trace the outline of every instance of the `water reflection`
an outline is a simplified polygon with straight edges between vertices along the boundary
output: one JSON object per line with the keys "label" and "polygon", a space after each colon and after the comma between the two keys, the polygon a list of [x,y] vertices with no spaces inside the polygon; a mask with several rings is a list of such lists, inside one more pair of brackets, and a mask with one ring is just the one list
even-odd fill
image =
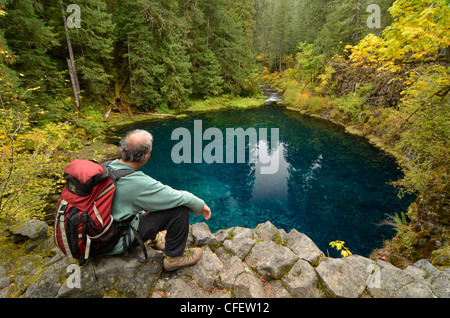
{"label": "water reflection", "polygon": [[265,204],[265,201],[270,200],[287,200],[288,196],[288,182],[290,165],[286,160],[284,155],[286,150],[284,143],[279,143],[275,150],[270,153],[270,149],[266,140],[260,140],[258,144],[259,153],[270,154],[270,161],[273,165],[276,160],[278,169],[277,174],[266,174],[262,172],[265,165],[264,160],[258,160],[254,166],[254,180],[252,190],[252,197],[250,202],[257,205],[260,204]]}
{"label": "water reflection", "polygon": [[310,183],[311,180],[314,180],[316,172],[317,173],[319,172],[315,170],[320,170],[321,167],[322,169],[322,163],[323,157],[321,153],[317,158],[311,165],[304,176],[303,185],[303,189],[306,191],[310,189],[312,187]]}

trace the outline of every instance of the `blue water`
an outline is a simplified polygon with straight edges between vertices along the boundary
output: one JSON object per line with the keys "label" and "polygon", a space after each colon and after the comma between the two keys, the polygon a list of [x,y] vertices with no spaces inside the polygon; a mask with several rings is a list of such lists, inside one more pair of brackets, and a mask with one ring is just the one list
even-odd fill
{"label": "blue water", "polygon": [[[165,120],[140,124],[133,127],[150,131],[154,136],[153,153],[148,163],[142,170],[154,178],[176,189],[189,191],[201,198],[209,205],[212,211],[212,217],[207,223],[213,233],[219,230],[237,226],[252,228],[267,221],[288,232],[294,228],[310,237],[322,251],[331,256],[338,255],[329,246],[330,241],[343,240],[352,253],[367,256],[375,249],[382,247],[383,241],[392,237],[394,233],[392,227],[378,225],[390,215],[406,210],[412,199],[399,199],[395,188],[387,183],[402,177],[401,172],[393,160],[360,138],[345,134],[343,129],[324,121],[308,118],[275,106],[268,105],[257,109],[247,110],[235,110],[190,116],[189,118]],[[279,142],[277,146],[282,154],[277,175],[262,175],[253,162],[228,164],[224,163],[173,163],[171,155],[172,149],[180,140],[171,140],[172,133],[176,128],[183,127],[189,129],[194,140],[194,120],[202,120],[203,131],[210,127],[218,127],[223,133],[223,142],[225,151],[226,128],[256,128],[279,129]],[[202,217],[191,217],[191,223],[204,222]],[[212,142],[204,140],[203,147]],[[192,161],[195,156],[192,148]],[[125,130],[118,134],[124,136]]]}

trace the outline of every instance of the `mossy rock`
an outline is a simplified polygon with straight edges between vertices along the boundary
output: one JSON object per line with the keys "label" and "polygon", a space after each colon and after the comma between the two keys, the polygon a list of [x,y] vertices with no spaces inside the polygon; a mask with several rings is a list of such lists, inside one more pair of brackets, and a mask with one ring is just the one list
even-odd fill
{"label": "mossy rock", "polygon": [[432,265],[443,268],[450,268],[450,246],[445,247],[447,248],[437,250],[432,252],[433,256]]}
{"label": "mossy rock", "polygon": [[416,261],[422,259],[429,259],[433,251],[437,248],[436,241],[429,231],[423,230],[414,234],[411,241],[411,257],[412,261]]}

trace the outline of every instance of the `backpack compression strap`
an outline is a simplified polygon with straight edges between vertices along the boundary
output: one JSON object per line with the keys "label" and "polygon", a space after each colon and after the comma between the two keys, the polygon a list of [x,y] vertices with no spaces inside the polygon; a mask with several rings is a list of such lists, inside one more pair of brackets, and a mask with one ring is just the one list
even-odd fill
{"label": "backpack compression strap", "polygon": [[[60,231],[63,244],[65,250],[67,255],[71,258],[73,258],[67,239],[67,237],[65,227],[65,209],[67,208],[68,204],[65,200],[61,200],[59,204],[57,212],[58,224]],[[54,230],[56,242],[58,242],[58,232],[56,229]]]}

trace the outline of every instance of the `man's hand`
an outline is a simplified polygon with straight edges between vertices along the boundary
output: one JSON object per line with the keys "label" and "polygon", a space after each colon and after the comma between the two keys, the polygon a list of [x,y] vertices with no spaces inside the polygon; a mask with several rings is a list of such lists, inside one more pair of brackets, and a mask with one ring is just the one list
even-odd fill
{"label": "man's hand", "polygon": [[201,212],[203,215],[205,219],[205,220],[209,220],[211,216],[211,211],[209,207],[205,204]]}

